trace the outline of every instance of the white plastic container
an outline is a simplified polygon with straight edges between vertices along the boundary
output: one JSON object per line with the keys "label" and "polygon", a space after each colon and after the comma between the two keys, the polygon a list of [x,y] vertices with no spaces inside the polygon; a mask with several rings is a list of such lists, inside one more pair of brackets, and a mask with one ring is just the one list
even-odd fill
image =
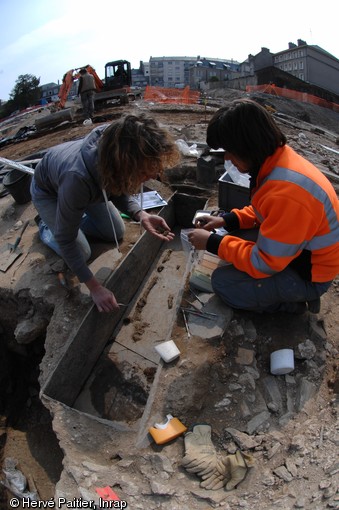
{"label": "white plastic container", "polygon": [[194,230],[193,228],[191,229],[182,229],[180,235],[182,247],[184,252],[186,252],[188,255],[191,251],[195,250],[194,249],[193,245],[189,242],[188,238],[188,234]]}
{"label": "white plastic container", "polygon": [[271,353],[270,358],[270,370],[273,375],[282,375],[290,373],[294,370],[294,354],[293,349],[281,349]]}
{"label": "white plastic container", "polygon": [[166,363],[170,362],[179,357],[180,353],[180,352],[175,343],[173,340],[169,340],[155,346],[155,349],[157,352]]}

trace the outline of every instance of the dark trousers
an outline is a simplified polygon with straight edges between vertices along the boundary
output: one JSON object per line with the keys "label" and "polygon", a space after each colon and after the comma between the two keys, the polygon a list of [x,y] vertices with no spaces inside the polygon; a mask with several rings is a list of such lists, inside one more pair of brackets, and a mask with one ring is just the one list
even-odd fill
{"label": "dark trousers", "polygon": [[83,108],[85,118],[89,118],[90,120],[93,116],[94,112],[94,91],[88,91],[81,93],[81,100]]}

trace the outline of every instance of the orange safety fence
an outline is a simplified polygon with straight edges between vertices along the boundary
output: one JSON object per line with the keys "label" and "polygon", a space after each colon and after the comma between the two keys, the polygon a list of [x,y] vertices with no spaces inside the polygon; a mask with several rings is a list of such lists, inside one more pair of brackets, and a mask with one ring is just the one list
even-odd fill
{"label": "orange safety fence", "polygon": [[277,87],[276,85],[272,84],[264,84],[266,85],[250,86],[246,86],[246,92],[259,92],[285,97],[289,99],[293,99],[302,102],[310,103],[315,104],[322,107],[327,108],[339,113],[339,104],[327,101],[314,95],[289,89]]}
{"label": "orange safety fence", "polygon": [[193,104],[198,103],[201,95],[199,91],[193,91],[187,86],[183,89],[171,88],[167,88],[152,86],[147,85],[144,93],[143,100],[150,101],[162,103],[183,104]]}

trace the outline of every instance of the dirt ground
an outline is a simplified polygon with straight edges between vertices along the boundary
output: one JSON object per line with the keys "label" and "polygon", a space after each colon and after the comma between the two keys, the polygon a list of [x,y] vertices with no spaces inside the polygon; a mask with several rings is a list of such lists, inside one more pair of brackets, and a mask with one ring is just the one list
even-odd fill
{"label": "dirt ground", "polygon": [[[2,468],[6,459],[15,458],[27,479],[30,492],[36,490],[43,502],[55,497],[94,499],[94,487],[111,486],[132,509],[194,509],[223,508],[282,509],[303,508],[308,509],[339,508],[338,481],[338,400],[339,278],[322,299],[320,314],[295,316],[224,312],[227,322],[222,335],[210,337],[195,335],[189,339],[181,314],[177,314],[172,301],[186,299],[195,302],[181,274],[184,289],[173,291],[175,279],[186,263],[172,258],[178,246],[165,247],[155,264],[155,269],[132,308],[128,310],[122,334],[145,350],[173,319],[172,338],[182,352],[179,360],[158,372],[158,362],[149,354],[147,366],[134,359],[128,364],[115,347],[105,352],[78,400],[75,410],[56,402],[41,402],[39,392],[63,355],[69,336],[81,326],[82,319],[92,306],[86,291],[66,269],[66,276],[71,292],[59,283],[57,273],[63,268],[62,261],[39,241],[34,208],[31,202],[19,206],[9,193],[0,199],[0,240],[2,245],[14,242],[24,222],[30,220],[20,244],[23,253],[6,272],[0,272],[0,346],[1,350],[0,441]],[[201,489],[197,476],[190,475],[180,466],[184,445],[182,437],[161,447],[146,441],[144,436],[135,441],[135,430],[154,386],[157,375],[159,380],[149,416],[144,419],[144,429],[170,412],[188,427],[203,422],[211,425],[213,443],[219,452],[232,455],[238,448],[252,455],[255,462],[242,483],[233,491]],[[265,95],[255,95],[257,100],[275,110],[275,117],[288,137],[288,142],[301,154],[313,161],[330,179],[337,191],[339,183],[339,115],[329,110]],[[209,97],[206,105],[158,105],[137,101],[126,106],[108,109],[97,115],[97,123],[113,120],[127,110],[146,110],[171,130],[176,138],[201,147],[205,144],[206,123],[215,110],[224,103],[243,94],[236,91],[219,91]],[[0,147],[0,157],[21,161],[58,143],[85,136],[94,126],[83,126],[80,113],[74,121]],[[166,182],[151,181],[147,184],[168,200],[175,190],[207,196],[209,209],[218,206],[218,182],[198,183],[196,173],[196,156],[183,156],[182,166],[166,174]],[[127,233],[118,253],[112,247],[98,243],[93,244],[92,269],[96,271],[119,263],[140,238],[140,226],[126,219]],[[291,375],[272,377],[269,368],[269,352],[288,346],[294,349],[296,366]],[[42,110],[6,127],[8,136],[47,112]],[[100,419],[117,420],[116,412],[128,427],[127,432],[112,430]],[[11,508],[9,501],[14,494],[0,486],[0,508]],[[129,378],[124,380],[107,360],[123,363]],[[131,392],[115,395],[115,413],[111,409],[112,393],[118,384]],[[202,295],[212,310],[211,295]],[[93,422],[89,415],[97,416],[99,421]],[[115,346],[123,344],[118,335]]]}

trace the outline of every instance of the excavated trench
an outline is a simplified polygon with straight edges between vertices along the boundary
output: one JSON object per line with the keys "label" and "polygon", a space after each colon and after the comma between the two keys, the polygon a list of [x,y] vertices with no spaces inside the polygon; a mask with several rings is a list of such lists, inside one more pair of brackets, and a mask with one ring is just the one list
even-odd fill
{"label": "excavated trench", "polygon": [[[44,397],[60,402],[92,417],[107,420],[111,425],[136,431],[148,405],[150,394],[154,389],[160,358],[153,346],[170,339],[186,283],[189,265],[189,256],[183,249],[180,238],[180,229],[191,227],[195,210],[205,208],[207,198],[178,193],[175,193],[167,205],[160,213],[177,235],[172,242],[163,243],[146,232],[142,236],[109,278],[104,284],[113,291],[120,303],[122,301],[129,306],[123,308],[113,317],[99,316],[94,307],[87,314],[75,335],[70,340],[64,355],[43,389]],[[134,271],[137,264],[138,272]]]}
{"label": "excavated trench", "polygon": [[[63,455],[52,427],[52,419],[48,409],[48,400],[57,401],[95,419],[105,420],[112,426],[137,431],[149,406],[150,397],[157,383],[160,359],[153,346],[169,339],[178,314],[178,310],[186,282],[189,265],[188,255],[183,250],[180,240],[180,230],[191,226],[195,210],[205,208],[207,197],[175,192],[167,206],[160,211],[176,234],[174,242],[162,243],[145,232],[104,284],[115,293],[119,302],[124,301],[128,306],[121,309],[113,318],[97,313],[95,307],[91,308],[74,336],[68,339],[68,345],[62,357],[42,389],[38,384],[39,366],[43,358],[47,326],[53,314],[53,309],[39,300],[33,302],[28,293],[23,291],[15,296],[9,291],[3,291],[0,295],[1,314],[0,329],[1,368],[0,373],[1,388],[0,397],[1,431],[0,442],[1,466],[6,458],[17,456],[20,460],[18,467],[26,475],[31,472],[39,473],[39,498],[46,500],[54,496],[54,486],[61,476]],[[0,484],[0,505],[5,507],[10,493]],[[27,489],[34,490],[35,480],[28,479]],[[45,401],[43,406],[38,394]]]}
{"label": "excavated trench", "polygon": [[[40,387],[39,382],[39,366],[44,355],[45,351],[44,347],[46,335],[46,329],[54,310],[39,300],[32,301],[27,292],[21,292],[16,296],[10,291],[1,290],[0,297],[1,318],[0,323],[0,463],[2,468],[6,459],[11,458],[18,460],[17,469],[27,477],[27,490],[34,490],[36,480],[31,473],[39,476],[40,497],[47,498],[53,496],[53,487],[59,478],[62,470],[62,460],[63,456],[52,428],[52,419],[50,414],[39,398]],[[0,488],[0,508],[7,508],[8,494],[1,483]],[[2,476],[2,480],[6,483],[7,478]]]}

